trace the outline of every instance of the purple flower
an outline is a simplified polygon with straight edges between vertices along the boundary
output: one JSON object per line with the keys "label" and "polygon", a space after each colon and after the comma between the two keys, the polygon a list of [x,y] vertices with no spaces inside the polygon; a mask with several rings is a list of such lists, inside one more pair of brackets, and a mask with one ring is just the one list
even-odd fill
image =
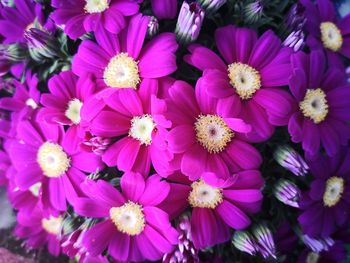
{"label": "purple flower", "polygon": [[24,211],[20,210],[17,216],[17,225],[14,231],[15,235],[22,239],[26,239],[25,243],[27,247],[37,249],[47,244],[48,251],[53,255],[58,256],[61,250],[60,244],[62,223],[63,219],[62,215],[52,215],[44,216],[43,210],[39,206],[31,211]]}
{"label": "purple flower", "polygon": [[274,234],[274,238],[278,254],[284,254],[288,255],[294,252],[296,246],[298,242],[298,238],[296,234],[294,232],[289,223],[282,223],[277,229],[276,233]]}
{"label": "purple flower", "polygon": [[264,6],[261,0],[256,0],[258,1],[254,1],[248,4],[244,7],[244,13],[248,22],[252,23],[256,23],[261,17],[262,13],[263,15]]}
{"label": "purple flower", "polygon": [[251,255],[256,255],[256,254],[259,250],[257,245],[252,235],[245,231],[236,231],[233,236],[232,241],[233,245],[239,250],[247,253]]}
{"label": "purple flower", "polygon": [[8,175],[12,172],[13,172],[11,168],[11,162],[8,155],[6,151],[2,150],[0,150],[0,186],[3,186],[8,184]]}
{"label": "purple flower", "polygon": [[100,255],[108,246],[108,254],[118,261],[133,261],[156,260],[161,259],[164,254],[171,252],[178,241],[178,232],[170,225],[168,214],[157,207],[168,195],[171,187],[157,175],[150,176],[146,181],[141,174],[135,173],[125,173],[121,179],[121,184],[122,194],[107,182],[100,180],[96,182],[87,180],[82,186],[82,188],[87,197],[78,199],[74,204],[75,211],[80,215],[95,218],[103,218],[103,220],[90,228],[85,232],[82,240],[82,244],[90,255],[95,256]]}
{"label": "purple flower", "polygon": [[337,19],[334,2],[327,0],[317,0],[315,5],[311,0],[301,0],[302,4],[304,5],[306,10],[305,14],[307,19],[306,22],[306,29],[308,33],[307,44],[312,49],[317,49],[322,48],[326,50],[328,58],[332,61],[336,58],[335,54],[341,54],[349,58],[350,58],[350,14],[341,19]]}
{"label": "purple flower", "polygon": [[253,232],[255,238],[257,242],[258,246],[257,246],[259,251],[262,255],[264,258],[273,257],[274,259],[278,258],[276,256],[276,251],[275,244],[271,230],[266,226],[264,225],[259,225],[254,227]]}
{"label": "purple flower", "polygon": [[97,44],[89,40],[85,40],[80,44],[78,52],[73,61],[73,72],[79,76],[91,73],[95,76],[98,87],[102,89],[108,87],[106,96],[115,91],[126,88],[137,89],[144,79],[155,79],[163,77],[173,73],[176,69],[176,60],[175,53],[177,46],[175,35],[171,33],[163,33],[154,38],[143,47],[147,31],[150,18],[140,15],[132,17],[127,28],[126,28],[118,35],[112,34],[101,29],[95,33]]}
{"label": "purple flower", "polygon": [[194,41],[198,38],[202,25],[204,18],[205,13],[198,3],[192,2],[183,1],[178,18],[176,27],[175,32],[177,36],[178,41],[183,44],[187,44]]}
{"label": "purple flower", "polygon": [[301,155],[288,145],[284,145],[277,148],[277,149],[274,153],[274,158],[280,165],[288,170],[297,176],[303,176],[308,173],[309,168]]}
{"label": "purple flower", "polygon": [[[274,126],[286,125],[291,109],[291,100],[290,95],[279,87],[288,83],[288,79],[291,73],[290,58],[292,51],[290,48],[282,48],[280,39],[271,31],[267,31],[259,38],[254,30],[244,28],[240,28],[230,25],[216,30],[215,34],[216,44],[224,60],[207,48],[197,45],[193,45],[189,47],[190,55],[185,56],[185,61],[203,71],[203,76],[201,80],[202,85],[206,87],[208,95],[223,100],[229,105],[235,105],[235,107],[228,111],[228,116],[238,115],[252,126],[252,131],[247,134],[248,139],[255,142],[263,141],[270,137],[274,131]],[[236,45],[236,39],[240,40],[241,45]]]}
{"label": "purple flower", "polygon": [[301,29],[297,31],[292,31],[284,41],[282,45],[288,47],[293,48],[294,52],[297,52],[303,49],[305,42],[305,35],[302,29]]}
{"label": "purple flower", "polygon": [[274,194],[277,199],[283,203],[290,206],[298,208],[299,206],[300,195],[301,195],[299,188],[292,182],[287,180],[281,179],[280,179],[275,186],[274,190]]}
{"label": "purple flower", "polygon": [[51,14],[52,19],[59,25],[64,25],[64,31],[70,38],[75,39],[81,37],[84,33],[93,31],[96,33],[97,31],[105,29],[111,33],[116,34],[120,32],[126,25],[126,21],[125,17],[131,16],[137,13],[139,9],[139,5],[136,1],[128,0],[73,0],[75,1],[67,0],[53,0],[51,4],[54,8],[58,8]]}
{"label": "purple flower", "polygon": [[350,187],[350,152],[349,148],[344,148],[335,157],[329,157],[319,156],[313,160],[308,162],[310,167],[311,173],[314,178],[310,186],[310,190],[303,194],[300,204],[302,212],[298,219],[303,231],[303,233],[311,237],[328,237],[336,230],[336,226],[342,226],[348,222],[350,209]]}
{"label": "purple flower", "polygon": [[87,153],[76,150],[72,142],[73,138],[64,133],[62,126],[50,125],[43,122],[35,122],[23,121],[18,124],[18,135],[11,143],[9,150],[9,154],[14,167],[17,171],[15,179],[17,185],[21,190],[25,190],[29,189],[39,182],[41,183],[42,199],[43,205],[45,210],[52,208],[59,211],[65,211],[67,207],[66,200],[72,202],[80,193],[79,185],[86,177],[82,171],[89,172],[94,172],[98,169],[101,169],[103,166],[99,157],[92,153]]}
{"label": "purple flower", "polygon": [[326,68],[326,61],[325,57],[321,51],[312,51],[310,55],[300,52],[292,55],[293,73],[289,84],[290,90],[294,97],[296,104],[289,120],[288,128],[292,141],[296,143],[300,142],[307,155],[314,155],[319,152],[322,145],[328,155],[332,156],[336,154],[341,145],[346,145],[350,136],[350,128],[347,123],[350,119],[350,100],[346,99],[350,96],[350,87],[346,83],[344,73],[341,69],[334,67]]}
{"label": "purple flower", "polygon": [[177,12],[177,0],[161,0],[163,1],[155,0],[151,0],[151,2],[152,10],[155,16],[159,19],[172,19],[176,18]]}
{"label": "purple flower", "polygon": [[170,88],[168,92],[168,119],[174,124],[167,137],[169,151],[175,154],[171,164],[173,170],[179,170],[192,181],[198,180],[203,172],[212,172],[224,178],[228,178],[231,174],[241,170],[246,170],[255,169],[259,167],[262,161],[260,154],[256,149],[245,141],[246,133],[250,132],[251,127],[240,118],[231,114],[236,111],[237,105],[228,100],[223,100],[219,101],[209,96],[203,84],[203,77],[197,81],[195,91],[188,83],[181,81],[176,81]]}
{"label": "purple flower", "polygon": [[317,253],[318,253],[325,250],[326,251],[328,251],[330,247],[332,247],[334,244],[335,243],[333,239],[329,237],[321,238],[315,239],[317,238],[312,238],[307,235],[303,235],[303,237],[302,239],[305,245],[314,252]]}

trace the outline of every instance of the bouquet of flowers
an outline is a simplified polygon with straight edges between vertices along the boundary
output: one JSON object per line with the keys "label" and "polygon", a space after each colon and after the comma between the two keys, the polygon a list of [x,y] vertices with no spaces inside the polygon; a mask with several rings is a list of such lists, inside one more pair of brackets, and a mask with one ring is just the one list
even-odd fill
{"label": "bouquet of flowers", "polygon": [[46,248],[54,256],[65,255],[75,262],[89,263],[158,261],[172,262],[348,262],[350,205],[350,26],[349,1],[309,0],[79,0],[2,0],[0,16],[0,93],[0,184],[6,187],[9,200],[16,211],[15,236],[23,240],[26,247],[33,249]]}

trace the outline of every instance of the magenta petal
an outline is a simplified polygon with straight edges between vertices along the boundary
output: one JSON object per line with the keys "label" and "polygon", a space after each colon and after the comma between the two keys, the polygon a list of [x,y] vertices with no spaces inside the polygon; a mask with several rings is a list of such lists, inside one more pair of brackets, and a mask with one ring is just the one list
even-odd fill
{"label": "magenta petal", "polygon": [[233,190],[225,189],[223,192],[225,199],[229,200],[232,203],[243,211],[247,213],[255,213],[259,211],[262,202],[263,196],[260,190],[245,189],[239,190]]}
{"label": "magenta petal", "polygon": [[185,152],[182,158],[181,165],[181,171],[192,180],[196,180],[200,178],[201,174],[204,172],[205,168],[205,164],[207,160],[207,154],[205,149],[201,146],[197,144],[195,144],[189,150]]}
{"label": "magenta petal", "polygon": [[129,24],[127,32],[127,51],[128,55],[134,58],[138,58],[143,44],[144,42],[147,30],[150,17],[144,16],[140,14],[133,16],[130,21]]}
{"label": "magenta petal", "polygon": [[[65,211],[67,206],[66,203],[66,198],[64,194],[65,192],[62,178],[51,178],[48,180],[49,188],[48,187],[50,202],[54,208],[60,211]],[[65,176],[67,175],[63,175],[61,176]]]}
{"label": "magenta petal", "polygon": [[74,202],[74,211],[81,216],[99,218],[108,217],[109,215],[109,211],[111,207],[110,207],[105,204],[91,199],[85,198],[76,198]]}
{"label": "magenta petal", "polygon": [[38,131],[38,129],[34,128],[32,124],[28,121],[23,121],[18,124],[17,133],[18,131],[18,137],[22,139],[26,143],[32,145],[38,146],[42,144],[44,141],[43,137],[42,136]]}
{"label": "magenta petal", "polygon": [[187,125],[180,125],[170,130],[167,136],[168,146],[170,151],[174,153],[181,153],[187,151],[195,142],[195,136],[194,127]]}
{"label": "magenta petal", "polygon": [[122,233],[118,231],[115,231],[114,235],[111,240],[108,246],[108,253],[116,260],[125,262],[128,260],[130,241],[131,237],[129,235]]}
{"label": "magenta petal", "polygon": [[151,176],[147,179],[145,187],[144,192],[139,201],[142,205],[147,206],[155,206],[161,203],[168,195],[170,191],[170,185],[165,181],[161,181],[161,177],[157,175],[152,175],[154,176]]}
{"label": "magenta petal", "polygon": [[242,119],[236,118],[224,118],[226,124],[234,131],[241,133],[247,133],[251,131],[251,126],[243,121]]}
{"label": "magenta petal", "polygon": [[148,225],[146,225],[146,226],[143,233],[154,246],[155,247],[161,252],[164,253],[168,253],[172,251],[174,247],[167,239],[152,227]]}
{"label": "magenta petal", "polygon": [[204,77],[200,78],[201,81],[203,86],[204,85],[207,89],[207,91],[209,95],[215,98],[226,98],[235,94],[234,89],[231,85],[229,81],[227,73],[223,71],[221,71],[214,69],[208,69],[204,71],[203,76]]}
{"label": "magenta petal", "polygon": [[82,245],[86,248],[89,253],[94,256],[100,255],[107,247],[113,237],[117,231],[116,232],[116,228],[110,220],[107,220],[102,222],[98,223],[84,233],[82,241]]}
{"label": "magenta petal", "polygon": [[246,171],[242,171],[237,173],[233,175],[235,177],[235,181],[232,187],[235,189],[259,189],[264,185],[264,181],[259,170],[247,170]]}
{"label": "magenta petal", "polygon": [[326,151],[329,156],[333,156],[338,152],[340,144],[339,136],[337,135],[336,130],[335,132],[336,127],[332,127],[326,123],[322,123],[321,126],[321,140]]}
{"label": "magenta petal", "polygon": [[225,200],[216,208],[216,210],[219,214],[225,223],[227,224],[231,227],[237,230],[240,230],[245,228],[250,225],[251,222],[247,215],[238,208],[229,202]]}
{"label": "magenta petal", "polygon": [[135,202],[138,202],[139,200],[142,196],[144,192],[145,188],[145,181],[143,177],[140,173],[128,172],[122,176],[121,181],[121,185],[122,191],[126,198]]}
{"label": "magenta petal", "polygon": [[127,134],[130,127],[130,119],[125,117],[125,116],[113,111],[101,111],[96,117],[93,121],[91,125],[91,129],[92,133],[99,136],[108,137],[116,137],[125,134]]}
{"label": "magenta petal", "polygon": [[139,258],[135,260],[137,261],[144,261],[144,259],[151,260],[153,261],[161,259],[161,258],[163,255],[163,253],[157,249],[146,235],[141,233],[141,234],[136,236],[135,238],[137,249],[139,249],[142,256],[142,258]]}
{"label": "magenta petal", "polygon": [[320,133],[318,127],[318,125],[313,123],[312,121],[308,119],[304,119],[302,131],[303,133],[303,138],[302,143],[303,149],[313,155],[319,150],[320,146]]}
{"label": "magenta petal", "polygon": [[118,169],[124,171],[130,171],[132,170],[139,153],[141,146],[139,141],[131,138],[127,137],[128,141],[120,151],[119,154],[117,162]]}
{"label": "magenta petal", "polygon": [[262,158],[259,152],[251,145],[245,142],[238,140],[233,140],[227,147],[226,151],[231,158],[233,160],[242,168],[246,170],[254,169],[259,168],[262,162]]}
{"label": "magenta petal", "polygon": [[224,58],[227,64],[230,64],[237,61],[237,55],[235,54],[236,40],[236,27],[232,25],[231,25],[219,28],[215,31],[215,41],[217,46],[220,53]]}
{"label": "magenta petal", "polygon": [[43,177],[43,174],[41,170],[36,163],[35,165],[31,165],[17,173],[17,175],[15,179],[16,183],[20,189],[26,190],[27,189],[36,183],[41,181]]}
{"label": "magenta petal", "polygon": [[80,152],[80,153],[73,155],[71,161],[73,166],[83,171],[88,172],[92,172],[101,171],[104,167],[100,157],[93,153],[84,152]]}

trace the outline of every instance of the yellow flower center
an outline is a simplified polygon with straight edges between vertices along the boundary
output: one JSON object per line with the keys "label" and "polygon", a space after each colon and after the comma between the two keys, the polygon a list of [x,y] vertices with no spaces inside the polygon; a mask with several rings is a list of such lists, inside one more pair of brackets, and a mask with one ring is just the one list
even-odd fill
{"label": "yellow flower center", "polygon": [[140,141],[141,144],[150,145],[152,141],[152,133],[156,126],[151,115],[147,114],[143,115],[134,117],[131,121],[131,127],[129,131],[129,136],[139,141]]}
{"label": "yellow flower center", "polygon": [[259,72],[255,69],[246,64],[238,63],[233,63],[228,66],[228,75],[230,79],[230,84],[232,85],[236,92],[243,100],[251,98],[257,90],[259,90],[261,86],[261,78]]}
{"label": "yellow flower center", "polygon": [[91,14],[96,13],[100,13],[104,11],[109,8],[108,0],[85,0],[86,3],[84,9],[86,13],[90,13]]}
{"label": "yellow flower center", "polygon": [[45,231],[51,234],[56,235],[56,236],[60,234],[62,226],[63,218],[61,217],[53,217],[51,215],[49,219],[43,218],[42,221],[42,226]]}
{"label": "yellow flower center", "polygon": [[106,84],[107,85],[114,88],[132,88],[136,89],[138,84],[140,83],[140,79],[138,66],[138,62],[131,57],[129,57],[127,53],[120,53],[113,57],[109,62],[106,68],[105,68],[103,77]]}
{"label": "yellow flower center", "polygon": [[37,161],[43,172],[45,176],[52,178],[59,177],[67,171],[70,166],[70,160],[66,153],[65,153],[60,145],[54,143],[48,142],[44,142],[40,147],[37,154]]}
{"label": "yellow flower center", "polygon": [[213,153],[217,153],[223,151],[227,145],[231,140],[234,136],[233,132],[221,117],[216,115],[199,115],[195,123],[196,139],[208,152]]}
{"label": "yellow flower center", "polygon": [[81,119],[80,115],[80,111],[83,105],[83,104],[79,99],[75,98],[70,101],[69,100],[68,106],[65,112],[65,116],[69,119],[75,124],[79,124]]}
{"label": "yellow flower center", "polygon": [[325,191],[323,197],[324,206],[331,207],[337,204],[340,200],[344,191],[344,179],[339,177],[333,176],[327,180],[326,185]]}
{"label": "yellow flower center", "polygon": [[142,207],[138,204],[129,201],[129,202],[120,207],[112,207],[109,212],[110,218],[120,232],[133,236],[140,234],[144,230],[145,224],[145,220]]}
{"label": "yellow flower center", "polygon": [[39,195],[39,192],[42,184],[40,183],[42,182],[37,182],[39,183],[36,183],[29,188],[29,191],[36,197],[40,196]]}
{"label": "yellow flower center", "polygon": [[320,24],[321,39],[325,48],[327,48],[335,52],[339,50],[342,46],[343,42],[343,38],[341,32],[335,24],[331,22],[324,22]]}
{"label": "yellow flower center", "polygon": [[193,207],[206,208],[215,209],[219,204],[223,202],[223,198],[222,189],[213,187],[207,184],[202,180],[200,180],[191,184],[192,189],[189,195],[188,200],[191,206]]}
{"label": "yellow flower center", "polygon": [[306,259],[306,263],[317,263],[319,259],[319,254],[318,254],[314,252],[309,252]]}
{"label": "yellow flower center", "polygon": [[309,117],[313,122],[317,124],[325,120],[325,119],[328,114],[328,105],[326,95],[322,89],[318,88],[319,89],[308,89],[304,98],[303,101],[300,102],[299,107],[301,111],[305,117]]}

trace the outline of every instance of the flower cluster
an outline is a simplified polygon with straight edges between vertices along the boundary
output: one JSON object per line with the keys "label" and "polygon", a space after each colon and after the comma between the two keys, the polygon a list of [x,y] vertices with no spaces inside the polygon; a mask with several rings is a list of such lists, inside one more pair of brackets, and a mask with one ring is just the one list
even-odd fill
{"label": "flower cluster", "polygon": [[252,256],[260,260],[277,260],[281,262],[339,262],[346,258],[347,230],[350,217],[350,88],[346,69],[350,63],[350,14],[340,19],[331,0],[285,1],[282,12],[286,15],[281,21],[279,1],[241,1],[246,3],[218,0],[179,1],[175,0],[55,0],[49,1],[16,0],[2,2],[0,6],[0,125],[0,185],[6,187],[9,200],[16,211],[17,223],[13,234],[23,239],[28,248],[46,247],[54,257],[63,254],[80,262],[136,262],[149,261],[178,262],[225,261],[234,259],[249,263]]}

